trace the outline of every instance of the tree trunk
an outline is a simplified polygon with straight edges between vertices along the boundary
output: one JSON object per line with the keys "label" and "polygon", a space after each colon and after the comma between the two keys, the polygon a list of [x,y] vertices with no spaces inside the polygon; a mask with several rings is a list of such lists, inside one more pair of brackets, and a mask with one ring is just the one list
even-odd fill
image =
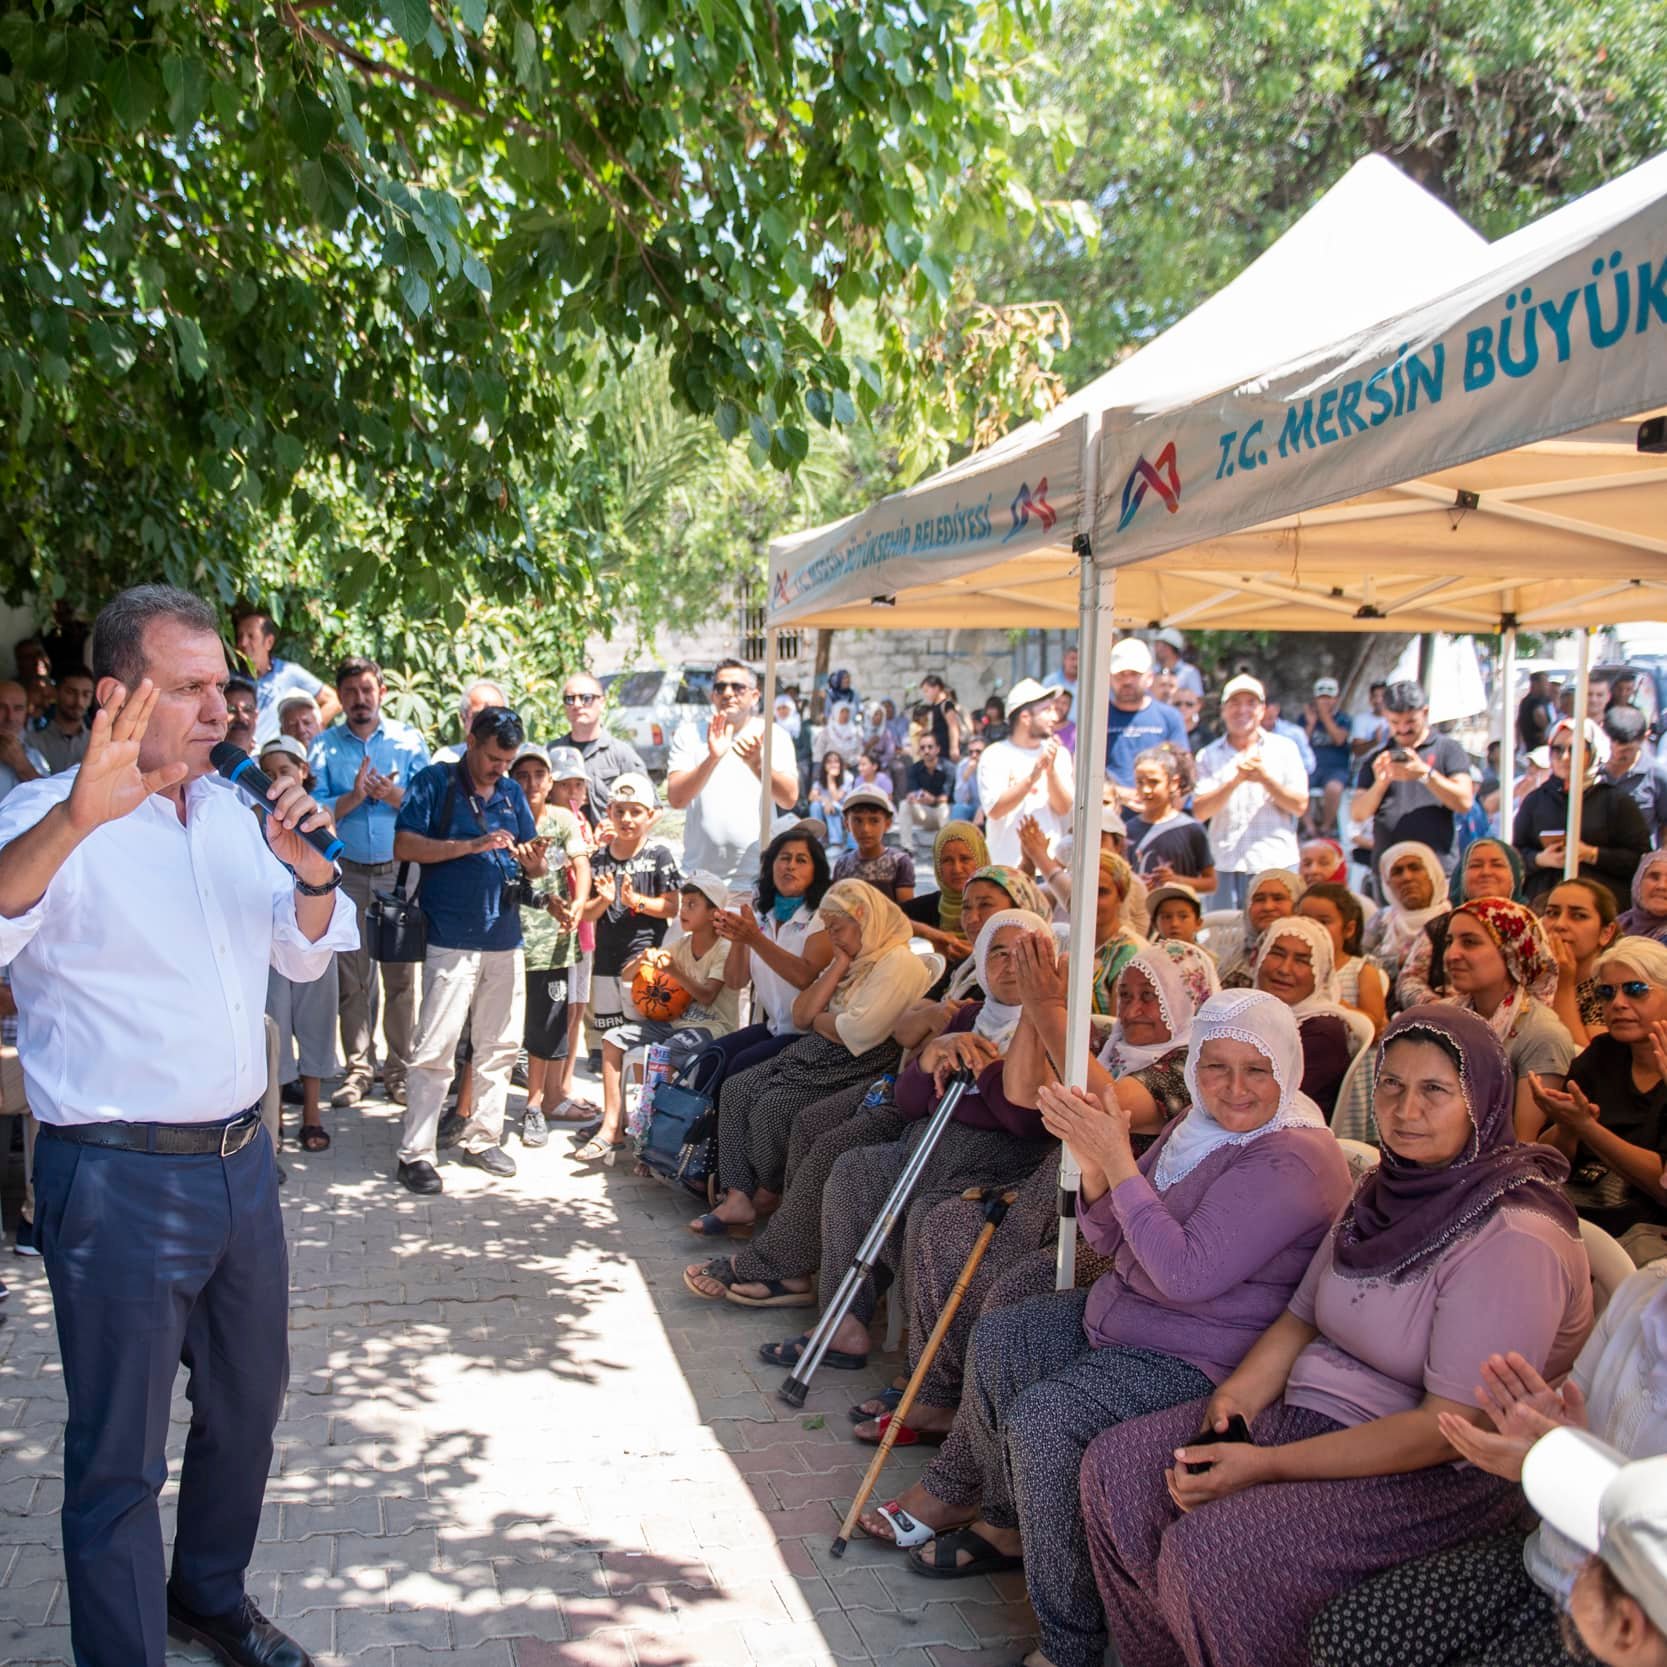
{"label": "tree trunk", "polygon": [[832,629],[820,628],[818,632],[818,638],[815,657],[810,710],[812,723],[821,723],[825,721],[826,690],[830,667],[833,633]]}

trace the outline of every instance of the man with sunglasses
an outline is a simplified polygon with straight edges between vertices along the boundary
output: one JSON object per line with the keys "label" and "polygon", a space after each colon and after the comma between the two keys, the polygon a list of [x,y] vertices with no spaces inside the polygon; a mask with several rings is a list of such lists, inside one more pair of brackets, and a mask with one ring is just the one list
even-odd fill
{"label": "man with sunglasses", "polygon": [[[671,808],[685,810],[683,871],[714,873],[732,890],[751,890],[757,880],[760,846],[760,788],[765,723],[757,711],[760,695],[755,673],[741,661],[725,658],[716,667],[710,696],[712,712],[709,718],[681,723],[669,750],[666,796]],[[792,738],[781,725],[772,722],[771,795],[775,807],[789,810],[797,801],[799,786]]]}
{"label": "man with sunglasses", "polygon": [[410,1191],[427,1195],[444,1190],[435,1162],[441,1110],[465,1022],[470,1025],[478,1096],[460,1141],[462,1162],[501,1179],[517,1172],[515,1162],[500,1146],[509,1079],[522,1038],[525,994],[520,909],[527,879],[542,878],[548,866],[527,801],[509,772],[526,737],[519,717],[505,707],[487,707],[474,717],[462,762],[429,766],[416,775],[406,792],[395,827],[394,856],[423,865],[420,901],[428,932],[419,1026],[407,1072],[407,1096],[396,1178]]}
{"label": "man with sunglasses", "polygon": [[585,763],[589,782],[587,801],[592,827],[606,825],[612,785],[624,773],[648,775],[647,767],[632,744],[603,728],[604,693],[598,681],[588,673],[580,672],[570,677],[563,686],[562,697],[568,732],[552,740],[549,748],[570,747],[578,751]]}

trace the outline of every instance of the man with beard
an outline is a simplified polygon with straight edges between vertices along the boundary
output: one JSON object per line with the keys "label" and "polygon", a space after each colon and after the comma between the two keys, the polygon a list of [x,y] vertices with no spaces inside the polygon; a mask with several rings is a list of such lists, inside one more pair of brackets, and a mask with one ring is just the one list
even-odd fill
{"label": "man with beard", "polygon": [[417,967],[410,963],[373,963],[363,943],[365,916],[374,891],[393,891],[397,877],[394,853],[394,828],[411,779],[429,764],[427,747],[416,730],[381,713],[385,684],[375,661],[354,655],[337,667],[336,688],[343,719],[318,735],[309,754],[318,799],[332,811],[343,846],[343,889],[354,903],[361,947],[338,955],[341,1038],[345,1064],[343,1081],[332,1097],[333,1106],[354,1106],[368,1094],[374,1077],[373,1042],[376,1020],[376,976],[379,965],[386,1008],[383,1018],[388,1054],[384,1064],[384,1087],[389,1099],[404,1103],[406,1073],[414,1039]]}
{"label": "man with beard", "polygon": [[90,672],[84,671],[67,672],[58,682],[54,704],[37,729],[31,732],[30,739],[55,774],[79,762],[85,750],[88,733],[87,721],[93,698],[93,684]]}

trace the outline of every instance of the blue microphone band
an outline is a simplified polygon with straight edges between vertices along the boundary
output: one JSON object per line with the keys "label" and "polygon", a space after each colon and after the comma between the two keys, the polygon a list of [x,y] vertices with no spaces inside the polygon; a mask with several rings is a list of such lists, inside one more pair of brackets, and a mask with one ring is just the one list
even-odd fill
{"label": "blue microphone band", "polygon": [[[227,773],[229,780],[249,794],[255,807],[264,816],[270,814],[270,808],[262,796],[241,779],[246,771],[252,771],[258,775],[265,776],[252,757],[246,757]],[[345,846],[339,836],[330,835],[327,842],[320,850],[327,861],[337,861]]]}

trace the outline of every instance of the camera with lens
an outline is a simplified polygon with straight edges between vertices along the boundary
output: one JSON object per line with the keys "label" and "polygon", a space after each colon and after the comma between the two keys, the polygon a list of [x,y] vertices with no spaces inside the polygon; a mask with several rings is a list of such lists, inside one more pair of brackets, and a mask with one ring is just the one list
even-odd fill
{"label": "camera with lens", "polygon": [[526,875],[520,864],[509,858],[504,865],[506,871],[502,891],[502,909],[507,911],[524,907],[536,907],[541,901],[536,891],[535,882]]}

